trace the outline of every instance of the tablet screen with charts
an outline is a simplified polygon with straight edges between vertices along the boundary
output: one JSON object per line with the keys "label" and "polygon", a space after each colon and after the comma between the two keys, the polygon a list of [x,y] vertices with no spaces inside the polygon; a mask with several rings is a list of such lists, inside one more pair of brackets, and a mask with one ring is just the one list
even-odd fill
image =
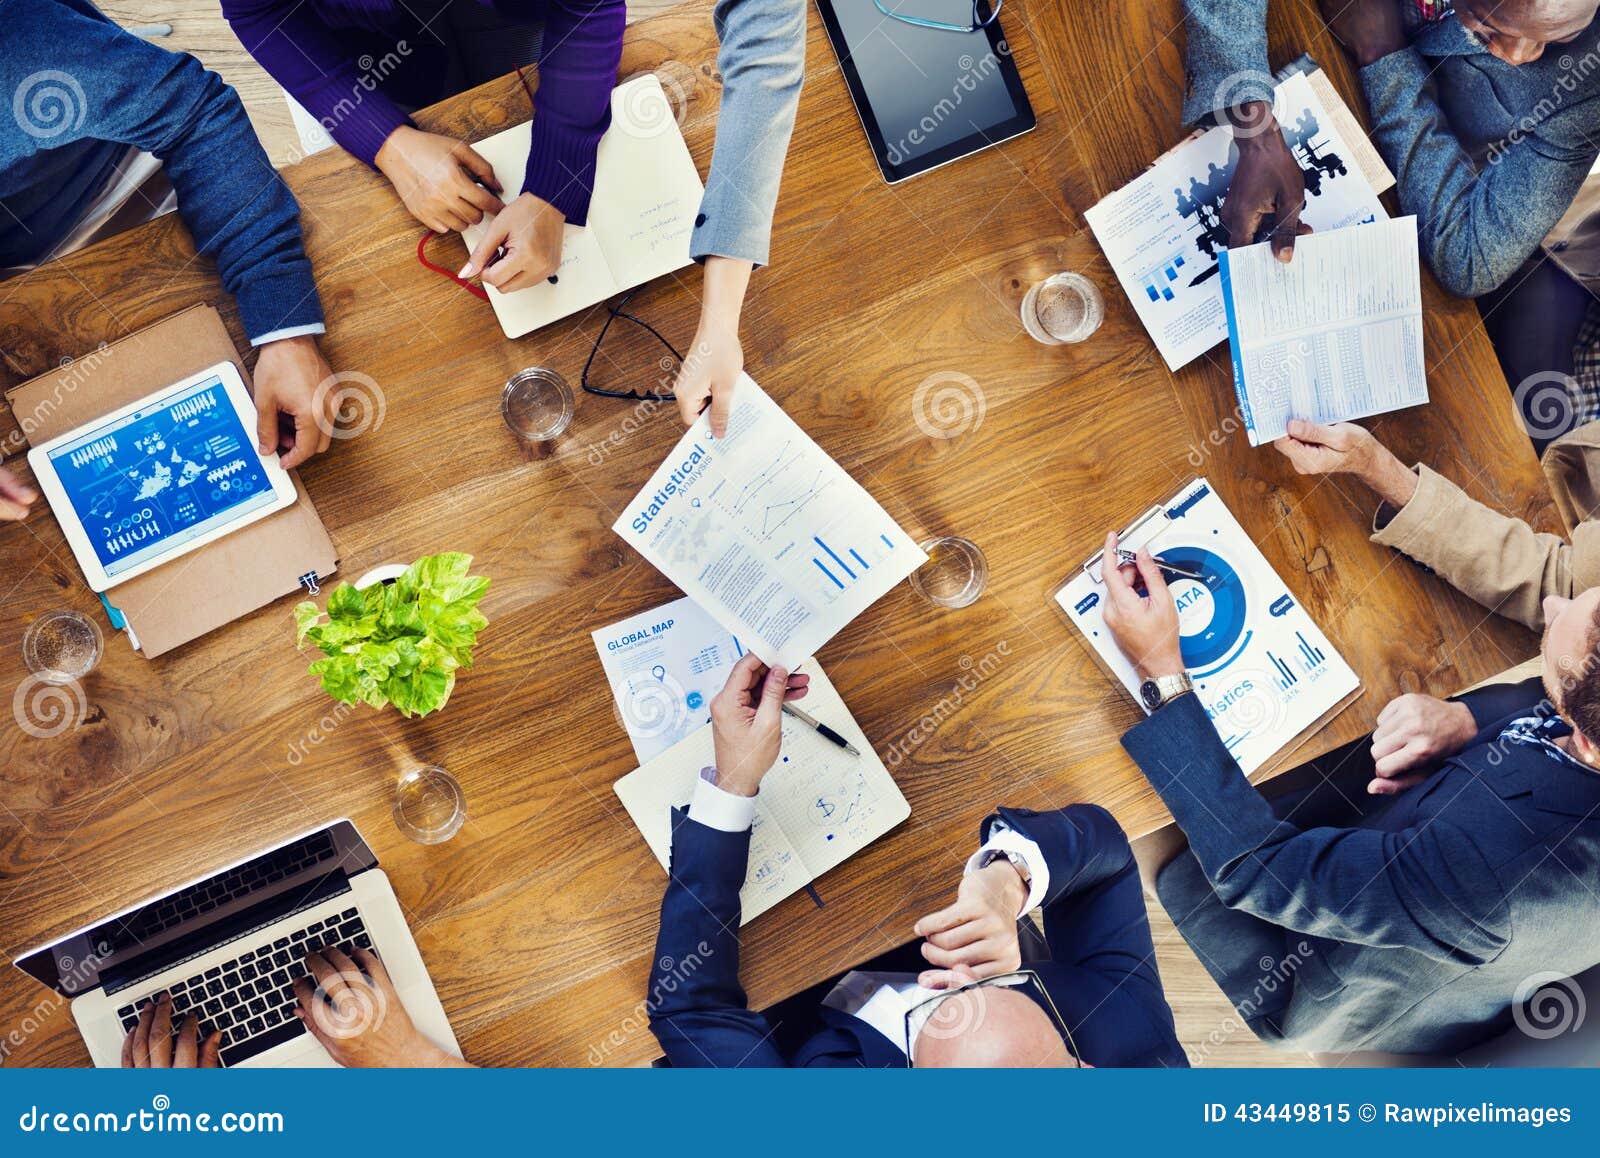
{"label": "tablet screen with charts", "polygon": [[273,457],[263,458],[255,447],[255,410],[237,368],[231,362],[219,364],[29,451],[29,462],[93,590],[101,592],[295,502],[294,483]]}
{"label": "tablet screen with charts", "polygon": [[[973,0],[817,0],[819,11],[884,179],[892,184],[1031,130],[1036,121],[998,19],[972,32],[925,26],[930,23],[965,28],[974,22]],[[979,0],[978,19],[987,19],[991,11],[986,0]]]}

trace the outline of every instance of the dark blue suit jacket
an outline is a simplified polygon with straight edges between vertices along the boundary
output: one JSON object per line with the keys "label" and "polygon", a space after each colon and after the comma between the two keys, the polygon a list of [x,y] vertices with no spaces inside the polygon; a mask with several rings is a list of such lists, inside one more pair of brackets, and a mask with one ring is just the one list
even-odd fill
{"label": "dark blue suit jacket", "polygon": [[[1110,814],[1097,806],[1079,804],[1055,812],[1004,809],[982,823],[984,837],[998,818],[1039,844],[1049,869],[1049,891],[1041,910],[1051,961],[1031,962],[1072,1033],[1084,1061],[1096,1066],[1187,1066],[1158,975],[1140,880],[1126,837]],[[904,1067],[903,1049],[862,1021],[821,1005],[818,992],[809,1033],[786,1051],[764,1014],[750,1010],[739,982],[739,892],[745,877],[750,834],[714,831],[679,812],[674,815],[671,877],[665,894],[647,1002],[653,1030],[672,1066],[835,1066]]]}
{"label": "dark blue suit jacket", "polygon": [[[1323,823],[1289,803],[1274,807],[1251,787],[1220,740],[1197,694],[1181,696],[1132,729],[1122,740],[1189,839],[1191,851],[1161,872],[1157,889],[1180,929],[1258,1035],[1295,1048],[1332,1051],[1371,1049],[1435,1054],[1452,1053],[1506,1029],[1512,1003],[1535,975],[1570,977],[1600,959],[1600,773],[1536,747],[1500,739],[1502,728],[1536,702],[1528,684],[1495,691],[1502,705],[1525,699],[1506,719],[1490,723],[1468,747],[1417,786],[1390,800],[1368,798],[1351,822]],[[1470,704],[1478,717],[1492,697]]]}

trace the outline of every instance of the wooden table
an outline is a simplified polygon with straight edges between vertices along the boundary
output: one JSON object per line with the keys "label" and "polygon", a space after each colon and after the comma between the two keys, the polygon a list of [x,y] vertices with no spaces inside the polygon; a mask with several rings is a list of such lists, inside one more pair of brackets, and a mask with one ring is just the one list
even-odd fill
{"label": "wooden table", "polygon": [[[1234,404],[1222,350],[1174,375],[1166,371],[1083,226],[1081,212],[1177,138],[1182,38],[1177,0],[1011,0],[1004,16],[1040,125],[1004,147],[893,189],[880,181],[814,12],[806,88],[779,207],[772,266],[757,275],[744,326],[749,371],[912,532],[971,535],[991,563],[990,593],[965,611],[933,611],[902,585],[833,640],[820,657],[913,804],[909,822],[819,882],[825,909],[797,896],[747,929],[743,974],[759,1006],[907,939],[914,918],[948,900],[983,815],[998,802],[1037,807],[1096,800],[1139,833],[1168,818],[1117,740],[1138,715],[1052,610],[1046,593],[1105,532],[1197,471],[1206,474],[1365,681],[1367,694],[1303,750],[1308,756],[1363,733],[1390,696],[1411,688],[1446,693],[1532,654],[1534,640],[1365,538],[1371,500],[1355,485],[1297,479],[1276,454],[1221,432]],[[0,948],[14,954],[289,833],[349,815],[378,848],[468,1056],[484,1063],[621,1064],[654,1056],[641,1005],[664,878],[609,787],[634,765],[588,632],[676,594],[607,528],[680,433],[675,415],[582,395],[574,428],[551,458],[525,459],[498,420],[498,388],[513,369],[542,362],[576,378],[599,320],[593,313],[511,343],[482,303],[415,264],[416,227],[380,178],[340,154],[322,154],[289,169],[331,326],[324,347],[335,368],[370,375],[385,395],[383,424],[308,464],[302,474],[339,548],[343,574],[444,549],[469,550],[492,582],[477,662],[444,712],[414,722],[365,710],[337,719],[294,646],[288,600],[153,663],[111,638],[80,727],[53,741],[0,731]],[[231,304],[172,217],[0,287],[0,346],[8,385],[200,299],[217,303],[242,341]],[[1401,454],[1428,460],[1494,505],[1554,526],[1533,458],[1472,305],[1449,300],[1429,281],[1425,322],[1434,404],[1374,424]],[[0,669],[8,688],[23,678],[17,642],[34,615],[66,605],[99,614],[49,513],[0,527]],[[685,134],[703,173],[710,160],[718,87],[708,3],[697,2],[630,28],[623,75],[656,68],[682,108]],[[1017,306],[1030,284],[1061,268],[1085,270],[1106,289],[1106,325],[1083,347],[1045,349],[1022,334]],[[86,1056],[66,1010],[18,972],[0,972],[0,1048],[14,1064],[81,1064]],[[423,848],[398,835],[387,814],[396,775],[421,760],[451,768],[465,784],[471,820],[450,844]],[[418,120],[475,140],[529,115],[514,79],[457,97]],[[981,390],[982,423],[930,436],[912,414],[919,383],[954,371]],[[651,286],[636,307],[681,342],[693,334],[699,279],[693,273]],[[1347,95],[1356,91],[1334,43],[1274,8],[1274,59],[1313,45]],[[657,352],[608,344],[614,373],[651,381]]]}

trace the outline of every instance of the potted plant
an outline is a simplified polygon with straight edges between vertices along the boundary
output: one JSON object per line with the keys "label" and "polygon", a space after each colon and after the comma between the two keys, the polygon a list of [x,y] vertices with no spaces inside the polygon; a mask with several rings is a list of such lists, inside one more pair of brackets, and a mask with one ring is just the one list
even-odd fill
{"label": "potted plant", "polygon": [[329,596],[325,616],[312,601],[299,604],[295,610],[298,645],[313,642],[325,655],[308,666],[330,696],[345,703],[367,703],[379,709],[390,703],[405,716],[423,715],[444,707],[454,687],[457,669],[471,666],[471,650],[487,620],[477,607],[489,585],[489,578],[467,574],[473,557],[462,553],[445,553],[422,558],[393,574],[393,568],[379,568],[354,584],[342,583]]}

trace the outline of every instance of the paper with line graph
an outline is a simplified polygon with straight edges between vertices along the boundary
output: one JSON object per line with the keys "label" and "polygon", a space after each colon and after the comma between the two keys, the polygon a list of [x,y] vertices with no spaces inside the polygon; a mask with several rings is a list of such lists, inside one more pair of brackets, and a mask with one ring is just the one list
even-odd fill
{"label": "paper with line graph", "polygon": [[[800,705],[849,740],[862,754],[856,757],[785,714],[780,759],[761,784],[741,900],[741,923],[746,923],[830,870],[909,817],[910,806],[819,665],[807,657],[804,669],[811,674],[810,690]],[[711,726],[706,725],[615,783],[614,790],[665,870],[671,865],[671,809],[688,806],[701,769],[715,763]]]}
{"label": "paper with line graph", "polygon": [[699,418],[612,528],[763,660],[792,669],[920,565],[927,556],[867,492],[746,375],[741,376],[724,438],[712,439],[707,416]]}

